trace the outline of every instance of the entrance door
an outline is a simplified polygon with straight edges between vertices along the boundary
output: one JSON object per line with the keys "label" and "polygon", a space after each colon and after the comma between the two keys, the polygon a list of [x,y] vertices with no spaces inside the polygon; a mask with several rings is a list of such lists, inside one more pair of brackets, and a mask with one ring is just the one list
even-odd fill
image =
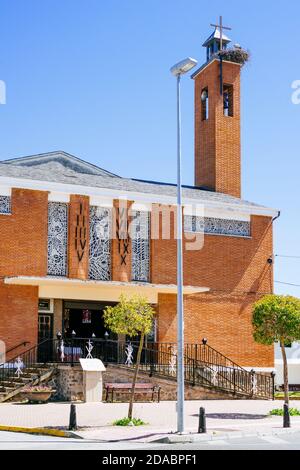
{"label": "entrance door", "polygon": [[53,318],[51,314],[38,314],[38,342],[39,346],[38,351],[38,362],[47,362],[52,360],[52,354],[53,346],[51,341],[45,341],[53,339]]}
{"label": "entrance door", "polygon": [[[64,306],[64,325],[63,323],[64,334],[67,338],[72,336],[72,331],[76,332],[76,338],[90,338],[93,336],[100,339],[104,339],[107,329],[104,324],[103,317],[103,310],[107,305],[111,305],[111,303],[92,302],[78,301],[65,301]],[[115,339],[115,335],[110,333],[109,339]]]}

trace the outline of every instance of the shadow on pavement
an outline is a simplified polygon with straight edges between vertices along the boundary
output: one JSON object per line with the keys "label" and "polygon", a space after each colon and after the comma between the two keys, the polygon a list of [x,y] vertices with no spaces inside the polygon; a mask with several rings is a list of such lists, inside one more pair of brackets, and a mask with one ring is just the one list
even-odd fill
{"label": "shadow on pavement", "polygon": [[[237,413],[207,413],[206,416],[207,418],[216,419],[224,419],[233,420],[235,419],[240,420],[238,419],[253,420],[264,419],[268,417],[268,415],[258,414]],[[194,417],[199,416],[197,415],[193,415]]]}

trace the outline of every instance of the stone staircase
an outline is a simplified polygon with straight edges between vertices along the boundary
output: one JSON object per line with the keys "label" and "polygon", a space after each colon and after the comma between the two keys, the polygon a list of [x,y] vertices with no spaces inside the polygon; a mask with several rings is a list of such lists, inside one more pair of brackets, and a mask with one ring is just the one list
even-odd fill
{"label": "stone staircase", "polygon": [[29,386],[38,384],[45,383],[51,379],[53,375],[55,368],[47,365],[41,365],[37,364],[25,369],[23,373],[18,376],[9,374],[5,378],[5,373],[3,373],[0,382],[0,403],[5,402],[17,396],[24,389]]}

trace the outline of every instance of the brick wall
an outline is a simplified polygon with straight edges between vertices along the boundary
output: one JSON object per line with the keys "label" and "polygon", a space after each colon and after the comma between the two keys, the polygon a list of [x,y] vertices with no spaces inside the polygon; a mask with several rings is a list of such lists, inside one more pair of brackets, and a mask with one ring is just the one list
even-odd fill
{"label": "brick wall", "polygon": [[[184,301],[185,343],[200,343],[203,337],[208,339],[208,344],[243,367],[264,367],[268,368],[274,366],[274,351],[272,346],[263,346],[253,341],[251,320],[253,302],[258,298],[254,295],[242,296],[211,294],[199,294],[191,296],[185,296]],[[161,294],[159,298],[158,311],[158,330],[159,334],[158,341],[163,342],[176,342],[176,295]]]}
{"label": "brick wall", "polygon": [[45,276],[47,271],[47,227],[48,205],[48,193],[46,192],[21,189],[12,189],[12,215],[0,215],[0,228],[1,232],[0,241],[0,276],[28,275]]}
{"label": "brick wall", "polygon": [[24,341],[31,342],[25,347],[21,347],[7,355],[8,360],[12,358],[35,345],[37,341],[38,317],[38,288],[30,286],[9,286],[0,281],[0,339],[6,343],[6,351]]}
{"label": "brick wall", "polygon": [[[19,189],[12,189],[12,215],[0,215],[0,277],[18,275],[45,276],[47,269],[47,208],[48,196],[47,192]],[[23,341],[30,341],[26,348],[32,347],[37,342],[38,314],[38,288],[27,286],[12,286],[4,285],[0,279],[0,337],[6,344],[6,349],[10,349]],[[10,354],[14,356],[22,352],[22,347]]]}
{"label": "brick wall", "polygon": [[[233,237],[206,235],[203,249],[198,251],[184,251],[184,284],[211,288],[211,293],[185,296],[185,341],[193,343],[200,342],[203,337],[208,337],[209,344],[241,365],[261,367],[273,367],[274,363],[273,347],[262,346],[255,343],[252,337],[251,315],[253,303],[263,294],[272,292],[273,280],[273,272],[272,265],[268,264],[267,260],[272,253],[272,221],[269,217],[253,216],[252,221],[252,237],[248,239]],[[152,269],[153,283],[176,283],[176,241],[157,240],[152,242],[154,246],[152,253]],[[176,341],[176,295],[159,295],[158,308],[158,340],[162,342],[171,342]]]}
{"label": "brick wall", "polygon": [[[240,119],[240,65],[223,61],[223,84],[233,85],[233,107],[234,113],[233,117],[224,117],[223,106],[223,97],[220,93],[220,74],[219,61],[213,61],[196,76],[195,81],[195,185],[209,188],[216,191],[240,197],[241,193],[241,162]],[[201,94],[204,88],[208,88],[209,100],[209,120],[202,120],[201,113]]]}

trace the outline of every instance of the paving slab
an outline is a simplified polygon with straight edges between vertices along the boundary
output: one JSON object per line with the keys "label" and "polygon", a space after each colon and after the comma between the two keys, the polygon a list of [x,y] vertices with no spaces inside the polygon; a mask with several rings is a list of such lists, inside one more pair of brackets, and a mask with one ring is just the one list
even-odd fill
{"label": "paving slab", "polygon": [[[171,437],[177,440],[176,427],[176,402],[148,403],[135,403],[134,408],[134,416],[142,419],[148,425],[139,427],[121,427],[111,425],[115,420],[127,416],[128,403],[80,403],[76,404],[78,430],[77,434],[82,438],[106,442],[129,441],[144,442]],[[282,417],[271,417],[267,415],[271,409],[283,406],[283,402],[240,400],[202,400],[200,401],[186,401],[185,406],[185,422],[188,439],[214,439],[220,436],[235,436],[249,434],[265,434],[280,433],[282,429]],[[56,429],[67,429],[69,423],[70,403],[56,403],[30,405],[26,404],[0,403],[0,426],[11,426]],[[206,411],[206,419],[208,432],[205,438],[197,434],[199,407],[204,407]],[[292,429],[300,429],[300,417],[291,417]],[[299,402],[291,402],[290,406],[300,408]]]}

